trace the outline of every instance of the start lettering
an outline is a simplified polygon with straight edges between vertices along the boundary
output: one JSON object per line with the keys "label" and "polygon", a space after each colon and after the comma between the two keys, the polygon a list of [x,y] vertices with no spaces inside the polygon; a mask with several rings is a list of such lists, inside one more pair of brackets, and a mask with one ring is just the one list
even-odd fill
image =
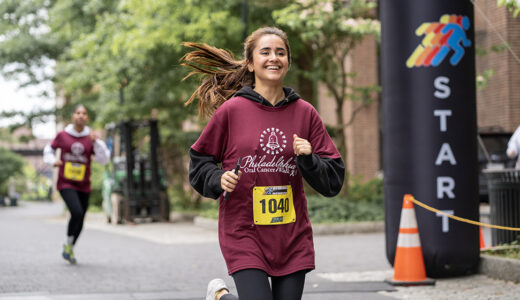
{"label": "start lettering", "polygon": [[[454,191],[456,184],[454,178],[447,176],[437,176],[436,181],[437,199],[454,199],[455,195]],[[443,76],[439,76],[435,78],[433,83],[435,90],[433,94],[435,98],[443,100],[449,98],[451,94],[451,89],[448,85],[450,81],[449,77]],[[446,163],[452,166],[456,165],[456,159],[452,149],[449,143],[446,142],[442,144],[435,160],[435,166],[440,166]],[[439,128],[440,132],[448,132],[449,128],[449,119],[452,115],[452,110],[448,109],[435,109],[433,112],[434,117],[438,117],[439,123]],[[449,221],[447,217],[442,217],[442,232],[446,233],[449,232]],[[453,210],[445,210],[448,214],[453,214]]]}

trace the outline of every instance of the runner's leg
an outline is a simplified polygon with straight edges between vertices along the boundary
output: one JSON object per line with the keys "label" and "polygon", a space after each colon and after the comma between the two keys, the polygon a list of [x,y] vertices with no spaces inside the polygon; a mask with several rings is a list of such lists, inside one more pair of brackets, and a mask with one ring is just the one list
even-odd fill
{"label": "runner's leg", "polygon": [[302,297],[304,286],[305,280],[306,270],[302,270],[285,276],[275,277],[270,278],[272,282],[273,300],[300,300]]}
{"label": "runner's leg", "polygon": [[59,191],[66,204],[70,212],[70,219],[68,224],[67,235],[69,237],[73,237],[72,245],[74,244],[78,237],[83,225],[83,220],[85,213],[79,196],[77,191],[73,189],[64,189]]}
{"label": "runner's leg", "polygon": [[80,226],[79,226],[77,234],[75,237],[74,244],[75,244],[82,230],[86,213],[88,209],[89,203],[89,197],[90,193],[86,193],[77,191],[77,193],[81,206],[83,214],[82,214]]}
{"label": "runner's leg", "polygon": [[231,294],[227,294],[220,298],[220,300],[234,300],[238,299],[253,300],[272,300],[273,298],[269,282],[267,273],[261,270],[257,269],[245,269],[232,274],[237,290],[239,297],[237,297]]}

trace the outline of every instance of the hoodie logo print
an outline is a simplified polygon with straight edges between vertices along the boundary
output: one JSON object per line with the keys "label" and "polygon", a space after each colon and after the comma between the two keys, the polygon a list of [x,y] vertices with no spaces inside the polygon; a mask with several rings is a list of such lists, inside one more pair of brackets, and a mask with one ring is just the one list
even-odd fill
{"label": "hoodie logo print", "polygon": [[79,155],[83,154],[84,150],[84,147],[82,143],[78,142],[74,142],[71,146],[71,152],[75,155]]}
{"label": "hoodie logo print", "polygon": [[268,154],[278,154],[282,152],[287,146],[287,139],[284,133],[280,129],[272,127],[273,128],[268,128],[263,131],[260,136],[260,148]]}

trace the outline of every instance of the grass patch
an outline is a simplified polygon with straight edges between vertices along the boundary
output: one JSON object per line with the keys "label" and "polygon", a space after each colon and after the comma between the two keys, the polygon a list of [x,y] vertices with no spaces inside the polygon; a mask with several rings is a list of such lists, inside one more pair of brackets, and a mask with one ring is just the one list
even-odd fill
{"label": "grass patch", "polygon": [[508,244],[501,245],[490,249],[483,250],[481,253],[488,255],[515,259],[519,259],[520,261],[520,245],[519,241],[513,241],[512,243]]}
{"label": "grass patch", "polygon": [[94,213],[100,213],[104,212],[103,208],[101,206],[93,205],[89,205],[87,212]]}

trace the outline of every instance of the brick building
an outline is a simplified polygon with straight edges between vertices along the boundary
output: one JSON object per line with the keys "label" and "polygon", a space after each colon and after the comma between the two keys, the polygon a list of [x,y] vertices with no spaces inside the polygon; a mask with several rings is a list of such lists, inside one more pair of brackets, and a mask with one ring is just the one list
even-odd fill
{"label": "brick building", "polygon": [[475,35],[477,48],[488,50],[493,46],[504,45],[500,37],[508,42],[514,55],[508,50],[497,52],[489,51],[487,55],[476,57],[476,63],[477,75],[488,69],[494,69],[494,75],[490,78],[486,87],[477,93],[477,115],[479,127],[498,126],[507,132],[513,132],[520,123],[520,17],[513,18],[511,13],[505,7],[497,7],[495,0],[475,0]]}
{"label": "brick building", "polygon": [[[23,156],[28,163],[34,167],[38,175],[50,178],[52,175],[52,168],[43,162],[43,149],[45,145],[51,141],[50,139],[32,138],[32,132],[30,128],[22,127],[15,130],[12,134],[12,141],[0,141],[0,147],[4,147]],[[24,142],[20,142],[21,137],[30,137]]]}
{"label": "brick building", "polygon": [[[356,114],[354,121],[350,126],[346,127],[347,139],[346,143],[347,157],[346,162],[349,174],[356,176],[362,175],[364,179],[371,179],[378,175],[381,171],[381,150],[380,115],[380,99],[376,95],[376,100]],[[357,72],[358,76],[350,81],[350,86],[365,86],[378,83],[378,59],[377,52],[378,46],[377,41],[373,38],[366,38],[352,53],[345,62],[348,72]],[[327,90],[323,87],[319,85],[318,94],[319,103],[318,109],[325,124],[331,125],[337,123],[335,114],[336,106],[335,101],[329,96]],[[352,111],[362,104],[352,101],[347,101],[344,106],[344,120],[349,120]]]}
{"label": "brick building", "polygon": [[[490,51],[486,56],[476,56],[476,70],[479,75],[485,70],[492,68],[494,72],[485,88],[477,92],[477,119],[479,128],[492,127],[498,128],[506,132],[513,132],[520,123],[520,60],[507,50],[497,52]],[[381,135],[381,98],[377,100],[364,109],[357,115],[353,124],[345,129],[347,133],[347,156],[346,160],[348,172],[354,176],[361,176],[365,180],[373,178],[382,172]],[[508,42],[512,51],[520,57],[520,17],[513,18],[511,13],[504,7],[497,7],[496,0],[475,0],[475,44],[478,49],[489,50],[491,46],[502,44],[499,34]],[[345,63],[349,72],[357,72],[358,75],[351,84],[361,86],[379,83],[379,70],[378,43],[372,38],[367,38],[360,46],[356,48]],[[318,97],[319,101],[318,108],[323,119],[326,124],[335,124],[335,104],[324,87],[319,87]],[[344,112],[345,121],[358,103],[346,102]]]}

